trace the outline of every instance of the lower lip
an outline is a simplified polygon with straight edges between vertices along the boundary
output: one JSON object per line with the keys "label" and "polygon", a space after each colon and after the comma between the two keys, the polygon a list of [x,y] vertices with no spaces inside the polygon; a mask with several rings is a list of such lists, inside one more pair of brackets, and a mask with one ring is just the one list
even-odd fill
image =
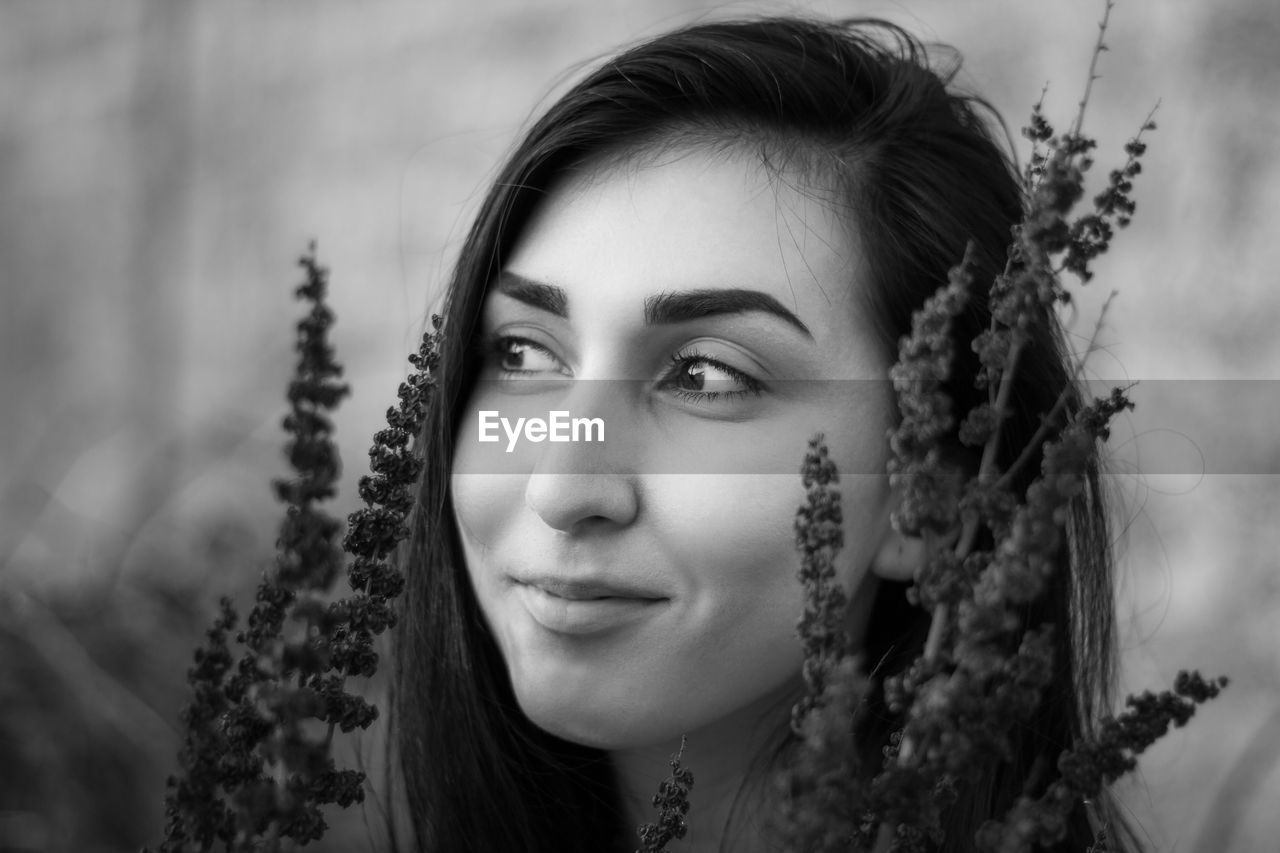
{"label": "lower lip", "polygon": [[667,599],[655,599],[616,597],[574,600],[552,595],[537,587],[516,582],[515,592],[528,612],[539,625],[551,632],[570,635],[589,635],[603,632],[623,626],[644,618]]}

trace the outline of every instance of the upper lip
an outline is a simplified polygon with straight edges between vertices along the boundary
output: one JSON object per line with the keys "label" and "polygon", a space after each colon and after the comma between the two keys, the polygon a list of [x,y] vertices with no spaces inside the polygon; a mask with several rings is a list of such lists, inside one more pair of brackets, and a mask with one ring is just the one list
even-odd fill
{"label": "upper lip", "polygon": [[667,598],[650,590],[622,581],[598,578],[569,578],[551,575],[527,575],[512,577],[518,583],[538,588],[551,595],[571,600],[587,600],[611,597],[656,600]]}

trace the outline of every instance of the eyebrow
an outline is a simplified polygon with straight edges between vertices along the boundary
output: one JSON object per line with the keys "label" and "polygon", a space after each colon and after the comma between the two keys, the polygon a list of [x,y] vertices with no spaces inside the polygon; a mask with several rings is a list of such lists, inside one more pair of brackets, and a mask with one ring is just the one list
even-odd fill
{"label": "eyebrow", "polygon": [[[703,289],[687,291],[661,293],[646,298],[644,304],[644,321],[647,326],[686,322],[709,317],[756,312],[764,313],[777,317],[798,330],[812,340],[812,334],[806,325],[774,297],[763,292],[745,289]],[[498,291],[525,304],[563,318],[568,318],[568,296],[562,288],[528,279],[511,271],[503,271],[495,283]]]}
{"label": "eyebrow", "polygon": [[713,316],[757,312],[770,314],[795,327],[807,337],[812,339],[812,334],[802,321],[772,296],[763,292],[743,289],[707,289],[659,294],[645,299],[644,310],[646,324],[660,324],[684,322]]}
{"label": "eyebrow", "polygon": [[568,296],[562,288],[534,281],[509,271],[502,271],[496,282],[497,291],[530,306],[567,319],[568,315]]}

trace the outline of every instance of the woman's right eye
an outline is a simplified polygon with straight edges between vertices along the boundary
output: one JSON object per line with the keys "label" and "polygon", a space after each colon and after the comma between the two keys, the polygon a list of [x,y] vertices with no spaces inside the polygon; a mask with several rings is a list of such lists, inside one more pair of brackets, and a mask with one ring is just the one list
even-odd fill
{"label": "woman's right eye", "polygon": [[549,349],[529,339],[516,336],[500,336],[492,337],[486,344],[486,363],[496,369],[504,378],[529,378],[551,374],[568,375],[568,369]]}

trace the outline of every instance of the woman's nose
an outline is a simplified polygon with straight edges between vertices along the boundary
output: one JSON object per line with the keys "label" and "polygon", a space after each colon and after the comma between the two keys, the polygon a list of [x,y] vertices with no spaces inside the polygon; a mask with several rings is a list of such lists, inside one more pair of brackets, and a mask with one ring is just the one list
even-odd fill
{"label": "woman's nose", "polygon": [[535,473],[530,475],[525,491],[526,503],[548,526],[565,533],[576,533],[593,526],[626,526],[636,519],[639,507],[638,495],[630,476],[613,473]]}
{"label": "woman's nose", "polygon": [[630,438],[626,423],[631,420],[625,412],[627,394],[622,382],[598,380],[577,382],[562,404],[573,418],[581,412],[602,423],[602,429],[571,433],[575,438],[571,441],[542,443],[526,485],[525,502],[548,526],[566,533],[578,532],[585,527],[603,525],[624,526],[634,521],[640,509],[640,481],[627,448]]}

